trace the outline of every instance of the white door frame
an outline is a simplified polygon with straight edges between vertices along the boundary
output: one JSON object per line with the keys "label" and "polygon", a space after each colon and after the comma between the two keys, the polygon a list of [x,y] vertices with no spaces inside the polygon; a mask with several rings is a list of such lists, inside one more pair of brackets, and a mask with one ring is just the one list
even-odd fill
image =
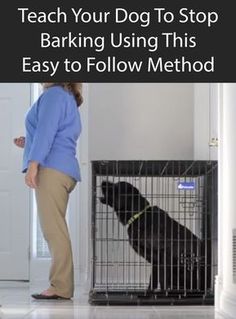
{"label": "white door frame", "polygon": [[21,173],[22,167],[22,150],[13,144],[13,138],[22,135],[24,127],[24,116],[23,112],[27,112],[27,107],[30,101],[30,83],[1,83],[1,90],[0,98],[1,106],[1,146],[2,150],[1,163],[1,190],[0,194],[1,200],[2,219],[1,236],[2,243],[1,248],[1,274],[0,281],[29,281],[29,268],[30,264],[29,259],[29,208],[28,204],[29,198],[29,189],[24,185],[23,174]]}

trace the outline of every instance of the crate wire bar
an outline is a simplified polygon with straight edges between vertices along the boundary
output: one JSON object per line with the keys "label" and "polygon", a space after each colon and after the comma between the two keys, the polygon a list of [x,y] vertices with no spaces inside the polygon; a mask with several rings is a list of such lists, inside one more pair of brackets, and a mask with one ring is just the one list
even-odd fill
{"label": "crate wire bar", "polygon": [[[91,285],[89,301],[92,304],[214,304],[214,278],[217,272],[217,161],[92,161],[92,264]],[[130,218],[135,215],[139,215],[129,224]]]}

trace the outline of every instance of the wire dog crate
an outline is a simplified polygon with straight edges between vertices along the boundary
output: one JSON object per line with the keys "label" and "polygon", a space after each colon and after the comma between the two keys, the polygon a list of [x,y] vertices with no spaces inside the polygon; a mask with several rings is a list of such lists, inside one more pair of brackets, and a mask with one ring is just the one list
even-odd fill
{"label": "wire dog crate", "polygon": [[217,270],[217,161],[92,161],[92,274],[89,300],[90,304],[214,304],[214,280]]}

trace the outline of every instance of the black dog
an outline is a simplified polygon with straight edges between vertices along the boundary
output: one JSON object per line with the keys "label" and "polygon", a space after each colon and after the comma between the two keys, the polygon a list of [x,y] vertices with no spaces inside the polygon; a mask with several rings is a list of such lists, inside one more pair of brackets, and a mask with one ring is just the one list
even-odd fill
{"label": "black dog", "polygon": [[152,271],[148,290],[162,289],[167,290],[204,290],[209,283],[204,281],[207,273],[209,278],[209,271],[204,265],[202,254],[205,255],[203,242],[186,227],[185,227],[169,216],[168,213],[156,206],[151,207],[147,199],[142,196],[137,188],[126,182],[111,183],[103,180],[101,187],[103,196],[100,199],[101,202],[108,205],[114,209],[120,222],[124,225],[128,225],[127,230],[130,244],[136,252],[148,261],[152,266]]}

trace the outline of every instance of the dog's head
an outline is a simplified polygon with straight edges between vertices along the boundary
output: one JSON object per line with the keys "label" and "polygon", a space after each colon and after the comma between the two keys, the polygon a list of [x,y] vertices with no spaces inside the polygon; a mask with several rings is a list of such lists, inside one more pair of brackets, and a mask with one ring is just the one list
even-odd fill
{"label": "dog's head", "polygon": [[131,184],[126,182],[122,182],[112,183],[107,181],[103,181],[101,185],[102,195],[100,199],[101,203],[106,204],[113,208],[116,213],[118,218],[124,226],[132,216],[134,214],[143,210],[149,203],[141,194],[138,189]]}

